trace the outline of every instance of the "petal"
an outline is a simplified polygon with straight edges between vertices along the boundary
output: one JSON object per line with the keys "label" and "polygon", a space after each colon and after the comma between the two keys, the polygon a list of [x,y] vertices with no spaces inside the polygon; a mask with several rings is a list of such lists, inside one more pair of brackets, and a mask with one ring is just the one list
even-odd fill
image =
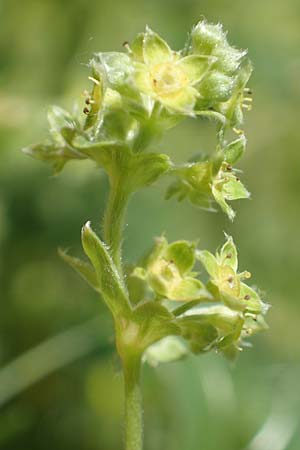
{"label": "petal", "polygon": [[180,59],[176,64],[184,71],[189,80],[190,84],[195,84],[199,82],[207,72],[211,66],[216,60],[214,57],[198,55],[190,55]]}
{"label": "petal", "polygon": [[162,63],[170,61],[172,57],[172,52],[168,45],[159,35],[154,32],[147,26],[146,31],[144,36],[144,40],[143,53],[145,63],[149,65]]}
{"label": "petal", "polygon": [[178,92],[168,96],[162,96],[158,99],[167,107],[176,111],[189,114],[193,114],[193,108],[195,104],[197,98],[199,94],[195,88],[189,86],[182,89]]}

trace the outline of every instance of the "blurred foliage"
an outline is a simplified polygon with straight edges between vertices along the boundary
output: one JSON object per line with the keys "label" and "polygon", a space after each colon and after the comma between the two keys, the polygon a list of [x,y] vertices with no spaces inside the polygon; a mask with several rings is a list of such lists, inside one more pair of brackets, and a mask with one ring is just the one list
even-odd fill
{"label": "blurred foliage", "polygon": [[[211,21],[221,21],[229,32],[229,40],[248,50],[255,67],[252,83],[254,94],[254,109],[247,117],[248,152],[243,161],[244,179],[253,199],[238,204],[236,221],[232,225],[223,215],[196,211],[189,205],[163,201],[162,185],[140,192],[132,202],[129,212],[125,253],[128,261],[138,258],[151,244],[153,236],[167,230],[169,239],[196,239],[212,249],[221,241],[223,231],[233,235],[240,251],[242,267],[249,268],[273,305],[269,316],[270,332],[254,340],[254,349],[243,352],[233,369],[218,355],[187,359],[185,363],[167,365],[156,370],[145,368],[145,409],[147,432],[146,450],[250,449],[299,450],[300,393],[299,388],[300,362],[299,300],[299,204],[300,174],[299,132],[300,68],[300,4],[298,0],[235,0],[229,1],[213,0],[117,1],[53,0],[0,0],[0,296],[1,300],[0,361],[1,366],[51,336],[100,313],[106,318],[106,312],[94,293],[59,260],[55,251],[59,245],[70,247],[77,253],[81,225],[88,219],[98,224],[103,209],[107,190],[107,180],[89,163],[73,163],[57,178],[51,177],[47,167],[24,156],[18,149],[45,136],[46,110],[49,102],[71,107],[73,98],[81,98],[82,92],[89,84],[85,66],[92,52],[119,49],[147,24],[167,38],[175,49],[185,40],[185,31],[203,14]],[[39,382],[2,407],[0,419],[0,448],[7,450],[69,450],[111,450],[120,448],[122,404],[121,380],[111,357],[111,329],[99,343],[99,349]],[[211,123],[197,124],[190,120],[173,131],[158,145],[178,161],[211,148]],[[186,155],[186,141],[190,150],[191,155]]]}

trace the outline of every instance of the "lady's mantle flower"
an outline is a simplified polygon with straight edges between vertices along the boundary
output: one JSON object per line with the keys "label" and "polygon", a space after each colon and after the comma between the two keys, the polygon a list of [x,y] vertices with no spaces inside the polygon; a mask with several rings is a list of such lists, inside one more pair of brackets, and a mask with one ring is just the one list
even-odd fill
{"label": "lady's mantle flower", "polygon": [[265,312],[266,306],[262,301],[256,291],[245,284],[242,280],[250,278],[251,274],[248,272],[237,273],[238,265],[237,250],[231,237],[227,236],[227,240],[219,252],[215,256],[206,250],[198,252],[197,256],[200,260],[211,278],[208,283],[207,287],[213,294],[216,300],[222,301],[229,307],[235,310],[238,310],[257,315]]}
{"label": "lady's mantle flower", "polygon": [[188,301],[210,297],[202,282],[195,278],[195,273],[191,271],[196,261],[195,254],[195,245],[186,241],[176,241],[169,245],[164,236],[157,239],[154,248],[143,265],[145,267],[137,267],[134,272],[134,275],[143,279],[148,283],[153,291],[160,297],[177,301]]}
{"label": "lady's mantle flower", "polygon": [[147,27],[146,32],[139,35],[133,43],[130,52],[134,66],[134,80],[138,89],[143,92],[169,109],[177,111],[181,113],[192,114],[194,106],[200,95],[195,86],[199,84],[202,80],[211,66],[217,60],[214,57],[205,55],[192,55],[181,57],[180,53],[172,51],[166,42],[157,34]]}

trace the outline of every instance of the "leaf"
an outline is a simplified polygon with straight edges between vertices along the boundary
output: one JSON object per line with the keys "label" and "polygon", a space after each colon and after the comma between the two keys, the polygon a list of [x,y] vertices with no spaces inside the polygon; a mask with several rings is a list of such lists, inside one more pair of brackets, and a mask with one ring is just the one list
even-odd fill
{"label": "leaf", "polygon": [[93,231],[90,226],[90,222],[87,222],[82,230],[82,242],[84,250],[91,262],[95,270],[100,290],[104,300],[114,315],[121,313],[126,314],[130,313],[130,305],[126,290],[109,253],[109,249],[107,247],[98,237]]}
{"label": "leaf", "polygon": [[23,149],[23,152],[36,159],[43,161],[48,162],[52,165],[55,175],[61,172],[65,165],[69,160],[80,159],[85,159],[86,156],[70,148],[64,147],[57,147],[57,144],[47,142],[33,145]]}
{"label": "leaf", "polygon": [[62,250],[63,249],[58,249],[58,253],[61,258],[68,264],[92,287],[97,291],[99,292],[99,285],[96,274],[94,269],[90,264],[79,259],[80,258],[73,257],[67,254],[66,251]]}

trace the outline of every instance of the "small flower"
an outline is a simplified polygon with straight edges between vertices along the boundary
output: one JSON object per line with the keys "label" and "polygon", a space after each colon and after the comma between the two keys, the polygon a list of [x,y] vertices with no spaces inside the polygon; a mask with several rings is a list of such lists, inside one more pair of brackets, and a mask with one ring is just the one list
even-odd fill
{"label": "small flower", "polygon": [[225,146],[223,150],[217,152],[215,157],[211,159],[207,158],[203,161],[189,163],[172,171],[177,176],[177,180],[172,184],[167,192],[167,199],[176,195],[179,201],[187,197],[192,204],[207,210],[213,210],[213,202],[216,202],[232,221],[235,216],[235,212],[227,202],[239,199],[249,198],[250,194],[236,175],[236,171],[231,165],[239,159],[243,153],[246,143],[246,138],[242,135],[236,140]]}
{"label": "small flower", "polygon": [[192,114],[194,106],[200,95],[196,86],[201,82],[211,66],[217,59],[206,55],[190,55],[182,57],[180,53],[172,51],[166,42],[157,34],[147,27],[145,32],[137,37],[132,46],[131,53],[134,63],[134,78],[137,88],[170,110],[186,114]]}
{"label": "small flower", "polygon": [[177,301],[188,301],[210,297],[202,282],[195,278],[195,274],[192,269],[196,261],[195,254],[195,245],[185,241],[176,241],[169,245],[165,237],[157,238],[154,248],[146,260],[143,267],[137,267],[133,274],[147,281],[152,289],[159,297]]}
{"label": "small flower", "polygon": [[226,305],[232,309],[242,311],[256,315],[266,312],[266,306],[262,301],[257,292],[242,281],[244,279],[249,279],[252,275],[246,271],[241,273],[237,273],[238,267],[237,251],[234,243],[231,237],[227,236],[227,240],[219,252],[215,256],[206,250],[197,252],[197,255],[203,265],[211,278],[208,283],[207,287],[216,299],[221,300]]}

